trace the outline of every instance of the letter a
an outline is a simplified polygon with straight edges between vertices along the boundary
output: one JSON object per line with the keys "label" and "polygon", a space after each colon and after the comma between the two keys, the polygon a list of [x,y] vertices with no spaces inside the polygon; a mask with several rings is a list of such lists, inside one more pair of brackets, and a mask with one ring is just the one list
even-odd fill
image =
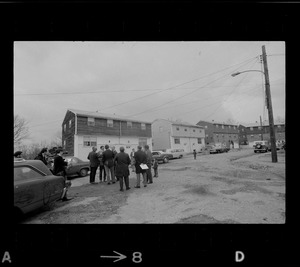
{"label": "letter a", "polygon": [[11,263],[11,259],[10,255],[8,251],[5,251],[4,255],[3,256],[2,263],[5,263],[3,262],[8,261],[10,263]]}
{"label": "letter a", "polygon": [[236,251],[235,254],[235,261],[238,262],[242,262],[244,260],[245,256],[245,254],[241,251]]}

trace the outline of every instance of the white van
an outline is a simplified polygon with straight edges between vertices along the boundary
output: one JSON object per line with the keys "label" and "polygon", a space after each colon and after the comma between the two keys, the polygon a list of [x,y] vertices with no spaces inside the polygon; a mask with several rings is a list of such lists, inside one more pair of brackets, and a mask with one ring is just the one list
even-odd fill
{"label": "white van", "polygon": [[173,158],[182,158],[184,154],[185,154],[184,149],[166,149],[166,153],[174,155],[173,156]]}

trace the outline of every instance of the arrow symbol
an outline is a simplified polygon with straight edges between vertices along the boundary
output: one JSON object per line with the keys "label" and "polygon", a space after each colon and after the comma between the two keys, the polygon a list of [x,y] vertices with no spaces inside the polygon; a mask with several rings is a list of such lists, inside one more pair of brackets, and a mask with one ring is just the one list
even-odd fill
{"label": "arrow symbol", "polygon": [[116,261],[122,260],[128,257],[126,257],[126,256],[122,254],[115,251],[112,251],[117,254],[119,255],[115,256],[99,256],[102,258],[115,258],[117,259],[112,262],[118,262]]}

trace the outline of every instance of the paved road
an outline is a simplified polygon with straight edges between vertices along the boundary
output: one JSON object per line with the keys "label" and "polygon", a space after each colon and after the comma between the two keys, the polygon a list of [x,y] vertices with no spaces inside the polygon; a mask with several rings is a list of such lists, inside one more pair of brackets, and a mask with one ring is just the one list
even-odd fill
{"label": "paved road", "polygon": [[103,184],[91,185],[88,182],[89,177],[73,179],[69,195],[75,197],[72,201],[65,203],[57,203],[53,209],[29,218],[25,223],[273,223],[285,223],[285,154],[282,150],[278,155],[278,163],[272,163],[270,154],[254,154],[252,149],[246,149],[222,154],[208,155],[199,155],[195,161],[192,156],[173,160],[166,164],[159,164],[159,178],[155,178],[154,183],[144,188],[134,190],[135,177],[134,173],[130,175],[131,190],[120,193],[118,184],[110,185]]}

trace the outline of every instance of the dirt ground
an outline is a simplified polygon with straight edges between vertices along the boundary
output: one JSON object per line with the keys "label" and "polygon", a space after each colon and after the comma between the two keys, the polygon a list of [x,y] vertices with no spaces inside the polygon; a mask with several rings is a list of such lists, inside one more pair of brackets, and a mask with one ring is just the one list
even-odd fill
{"label": "dirt ground", "polygon": [[[241,223],[262,224],[280,224],[285,223],[285,154],[283,150],[278,151],[278,163],[272,163],[270,153],[255,154],[252,149],[244,149],[240,150],[232,150],[227,153],[219,154],[198,154],[196,161],[191,154],[181,159],[175,159],[165,164],[159,164],[159,178],[154,178],[154,183],[139,189],[134,188],[136,177],[135,173],[131,173],[130,178],[131,190],[120,192],[118,183],[110,185],[100,183],[93,185],[89,184],[89,176],[72,179],[72,185],[67,196],[74,198],[67,202],[58,201],[49,209],[28,217],[22,222],[26,224],[79,223],[97,224],[124,223],[178,223],[231,224]],[[98,172],[96,178],[98,182]]]}

